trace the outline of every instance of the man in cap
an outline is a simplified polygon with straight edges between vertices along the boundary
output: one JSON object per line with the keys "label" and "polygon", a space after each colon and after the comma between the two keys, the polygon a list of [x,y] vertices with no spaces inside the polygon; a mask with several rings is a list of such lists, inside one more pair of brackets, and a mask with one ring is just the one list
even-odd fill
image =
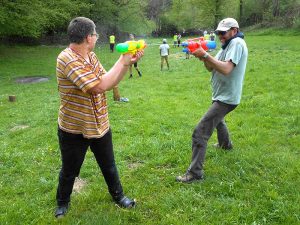
{"label": "man in cap", "polygon": [[229,134],[224,118],[227,114],[236,108],[240,102],[242,91],[243,81],[247,62],[248,52],[243,33],[239,31],[239,26],[237,21],[232,18],[225,18],[218,25],[216,32],[222,45],[222,47],[215,57],[211,56],[204,50],[200,48],[193,52],[193,55],[202,61],[208,71],[212,72],[211,82],[212,88],[212,104],[195,128],[192,137],[192,158],[191,163],[187,171],[184,175],[176,177],[177,182],[190,183],[204,179],[204,173],[203,166],[205,158],[207,143],[215,128],[217,129],[217,133],[218,143],[213,146],[226,150],[232,149],[232,143],[230,139]]}
{"label": "man in cap", "polygon": [[162,72],[164,61],[165,61],[167,65],[168,71],[169,69],[169,61],[168,63],[169,48],[170,48],[168,44],[167,45],[167,40],[165,39],[163,39],[163,44],[160,45],[159,50],[160,48],[161,64],[161,70]]}

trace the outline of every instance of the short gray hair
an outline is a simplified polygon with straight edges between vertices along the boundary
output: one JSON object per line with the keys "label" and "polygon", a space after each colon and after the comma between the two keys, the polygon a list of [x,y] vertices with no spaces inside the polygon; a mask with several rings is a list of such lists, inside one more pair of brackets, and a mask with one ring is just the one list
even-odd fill
{"label": "short gray hair", "polygon": [[87,36],[93,33],[96,27],[93,21],[88,18],[84,17],[77,17],[73,19],[72,19],[68,27],[67,32],[69,39],[70,42],[79,44],[82,43]]}

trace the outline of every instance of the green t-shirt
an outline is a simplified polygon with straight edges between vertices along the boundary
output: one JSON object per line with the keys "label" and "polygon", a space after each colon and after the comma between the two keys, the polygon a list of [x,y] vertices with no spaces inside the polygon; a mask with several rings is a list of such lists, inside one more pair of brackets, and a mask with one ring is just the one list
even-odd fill
{"label": "green t-shirt", "polygon": [[110,43],[113,44],[115,43],[115,37],[116,36],[112,35],[108,38],[110,39]]}
{"label": "green t-shirt", "polygon": [[222,61],[232,61],[235,65],[235,66],[231,73],[225,76],[215,70],[212,71],[212,76],[211,80],[212,88],[212,101],[220,101],[224,103],[235,105],[239,104],[241,99],[243,82],[245,73],[248,55],[248,50],[245,41],[241,38],[237,38],[231,40],[231,41],[225,49],[221,49],[217,54],[215,58]]}

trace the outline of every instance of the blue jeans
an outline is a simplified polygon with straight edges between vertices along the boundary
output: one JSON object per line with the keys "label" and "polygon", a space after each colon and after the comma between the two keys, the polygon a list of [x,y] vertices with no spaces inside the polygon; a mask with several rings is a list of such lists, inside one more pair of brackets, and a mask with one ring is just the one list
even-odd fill
{"label": "blue jeans", "polygon": [[219,145],[224,148],[232,148],[228,130],[224,118],[226,115],[237,107],[237,105],[231,105],[223,103],[219,101],[214,101],[211,106],[206,113],[202,118],[194,130],[192,137],[192,160],[188,170],[192,174],[197,177],[203,177],[203,166],[205,158],[207,143],[213,132],[216,127],[217,133],[218,141]]}
{"label": "blue jeans", "polygon": [[78,176],[88,148],[89,146],[93,153],[101,170],[104,177],[110,193],[115,200],[117,200],[123,197],[123,192],[114,158],[113,148],[112,141],[112,134],[110,129],[103,137],[99,138],[89,139],[85,138],[80,134],[73,134],[65,132],[58,128],[58,132],[59,144],[61,153],[62,167],[59,174],[59,182],[57,190],[56,198],[58,206],[65,206],[70,202],[70,198],[72,191],[75,179]]}

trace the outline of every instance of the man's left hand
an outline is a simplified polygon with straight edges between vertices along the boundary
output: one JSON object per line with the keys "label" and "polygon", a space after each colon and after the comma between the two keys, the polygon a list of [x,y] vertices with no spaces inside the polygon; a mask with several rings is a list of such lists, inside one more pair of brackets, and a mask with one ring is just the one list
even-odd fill
{"label": "man's left hand", "polygon": [[144,54],[144,50],[140,50],[139,52],[138,50],[136,54],[132,56],[131,61],[132,64],[138,62],[140,59]]}

